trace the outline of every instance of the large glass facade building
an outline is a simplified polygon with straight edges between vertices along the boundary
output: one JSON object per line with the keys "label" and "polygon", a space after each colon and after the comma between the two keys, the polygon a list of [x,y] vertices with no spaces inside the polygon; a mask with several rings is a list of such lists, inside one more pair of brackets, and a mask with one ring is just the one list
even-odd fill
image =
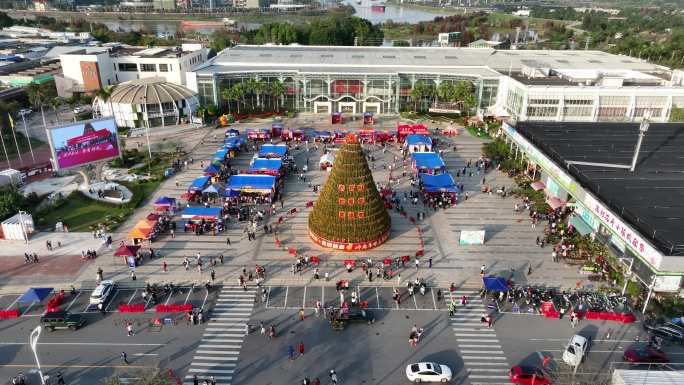
{"label": "large glass facade building", "polygon": [[[429,100],[416,101],[411,96],[412,89],[419,83],[438,86],[443,82],[467,81],[472,83],[476,99],[475,108],[479,115],[505,115],[521,120],[531,117],[543,117],[554,120],[564,117],[578,117],[592,121],[598,116],[628,116],[608,107],[609,103],[619,103],[612,98],[601,104],[607,107],[599,112],[595,107],[597,93],[591,101],[586,96],[586,88],[610,86],[600,82],[589,87],[584,77],[603,78],[601,74],[581,72],[596,72],[599,67],[613,70],[608,78],[613,79],[616,73],[628,75],[640,82],[642,96],[649,96],[643,90],[643,85],[659,89],[654,95],[666,92],[677,85],[666,84],[672,73],[669,69],[642,61],[597,51],[568,51],[498,50],[486,48],[420,47],[376,47],[239,45],[223,51],[188,76],[188,87],[198,92],[201,102],[225,107],[227,103],[222,92],[237,83],[253,79],[267,83],[278,81],[284,85],[284,93],[279,100],[286,108],[302,112],[325,113],[339,112],[350,113],[372,112],[381,114],[428,108]],[[562,81],[563,89],[552,91],[563,93],[564,103],[560,106],[557,97],[548,97],[544,88],[557,82],[556,67],[575,70]],[[537,83],[523,81],[527,74],[539,78],[547,77],[548,85],[542,78]],[[543,86],[530,93],[529,86]],[[666,111],[661,110],[659,116],[666,117]],[[657,84],[654,79],[664,80]],[[648,74],[640,78],[637,74]]]}

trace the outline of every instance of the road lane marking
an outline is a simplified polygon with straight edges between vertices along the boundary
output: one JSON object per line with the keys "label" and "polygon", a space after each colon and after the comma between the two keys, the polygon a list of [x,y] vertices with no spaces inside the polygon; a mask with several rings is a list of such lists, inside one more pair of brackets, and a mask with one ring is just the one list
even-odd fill
{"label": "road lane marking", "polygon": [[380,305],[379,292],[377,285],[375,288],[376,294],[376,309],[380,309]]}
{"label": "road lane marking", "polygon": [[461,353],[464,354],[503,354],[505,353],[501,350],[471,350],[461,349]]}
{"label": "road lane marking", "polygon": [[22,316],[30,311],[32,307],[36,304],[36,301],[33,301],[28,307],[25,312],[21,314]]}
{"label": "road lane marking", "polygon": [[190,289],[189,287],[188,293],[185,299],[184,304],[187,304],[189,300],[190,295],[191,295],[194,290],[194,289],[192,286]]}
{"label": "road lane marking", "polygon": [[[163,343],[125,343],[103,342],[38,342],[38,345],[75,345],[73,346],[84,345],[107,346],[107,345],[122,346],[165,346],[169,344]],[[28,343],[24,342],[0,342],[0,345],[28,345]]]}
{"label": "road lane marking", "polygon": [[284,302],[283,308],[286,308],[287,307],[287,303],[289,288],[289,286],[286,286],[286,290]]}
{"label": "road lane marking", "polygon": [[434,309],[435,310],[437,310],[437,306],[434,294],[434,292],[431,288],[430,291],[432,296]]}
{"label": "road lane marking", "polygon": [[69,310],[73,305],[77,299],[78,299],[82,292],[83,291],[79,291],[74,298],[70,303],[69,305],[65,310],[65,311],[69,311]]}
{"label": "road lane marking", "polygon": [[506,357],[502,357],[482,356],[469,356],[463,355],[462,358],[464,360],[506,360]]}
{"label": "road lane marking", "polygon": [[134,299],[136,294],[137,294],[138,289],[135,289],[133,293],[127,302],[127,304],[129,304],[130,306],[130,304],[133,300]]}
{"label": "road lane marking", "polygon": [[133,356],[157,356],[160,354],[154,353],[134,353]]}
{"label": "road lane marking", "polygon": [[307,286],[304,286],[303,300],[302,303],[302,309],[306,307],[306,296]]}
{"label": "road lane marking", "polygon": [[[47,364],[41,363],[41,367],[54,368],[66,369],[67,368],[105,368],[124,369],[128,369],[133,368],[137,369],[156,368],[156,365],[82,365],[58,364]],[[3,367],[28,368],[35,368],[35,363],[30,364],[3,364]]]}
{"label": "road lane marking", "polygon": [[172,289],[169,294],[164,304],[164,305],[168,305],[169,302],[171,298],[172,297],[175,290],[176,289]]}
{"label": "road lane marking", "polygon": [[200,308],[201,309],[203,309],[207,300],[209,294],[209,290],[205,290],[206,292],[204,299]]}
{"label": "road lane marking", "polygon": [[14,306],[17,302],[20,297],[18,294],[17,296],[13,302],[6,308],[6,310],[10,310],[12,306]]}

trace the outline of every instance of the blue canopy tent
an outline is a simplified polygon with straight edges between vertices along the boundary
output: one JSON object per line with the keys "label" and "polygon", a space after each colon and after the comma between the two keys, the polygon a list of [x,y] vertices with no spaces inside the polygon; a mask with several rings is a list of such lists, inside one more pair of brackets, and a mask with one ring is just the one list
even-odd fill
{"label": "blue canopy tent", "polygon": [[263,173],[273,175],[279,175],[282,167],[282,160],[276,158],[272,159],[264,158],[257,158],[253,160],[248,173]]}
{"label": "blue canopy tent", "polygon": [[214,164],[210,164],[210,165],[206,167],[203,171],[204,175],[207,176],[214,176],[221,172],[221,167]]}
{"label": "blue canopy tent", "polygon": [[273,157],[280,158],[284,158],[288,151],[287,145],[283,145],[263,144],[259,150],[258,155],[259,158],[271,158]]}
{"label": "blue canopy tent", "polygon": [[53,292],[54,288],[29,288],[22,296],[18,298],[16,302],[21,303],[27,303],[40,302],[49,296]]}
{"label": "blue canopy tent", "polygon": [[333,139],[335,136],[332,132],[328,131],[321,131],[313,130],[310,135],[314,138],[327,139]]}
{"label": "blue canopy tent", "polygon": [[242,193],[253,193],[270,194],[274,192],[275,190],[276,177],[271,175],[245,174],[238,174],[230,177],[228,182],[227,191],[239,191]]}
{"label": "blue canopy tent", "polygon": [[236,136],[236,137],[225,138],[223,148],[228,151],[233,150],[239,149],[246,144],[246,142],[245,138],[240,136]]}
{"label": "blue canopy tent", "polygon": [[435,175],[420,173],[419,176],[423,186],[423,190],[427,193],[438,193],[442,192],[457,193],[459,192],[454,180],[451,174],[447,173]]}
{"label": "blue canopy tent", "polygon": [[203,188],[206,188],[210,181],[210,177],[208,176],[204,176],[202,177],[196,178],[192,183],[188,189],[188,191],[201,191],[205,189]]}
{"label": "blue canopy tent", "polygon": [[429,171],[428,173],[435,174],[445,169],[445,164],[441,157],[437,153],[433,152],[415,152],[411,154],[413,161],[413,166],[416,171],[420,172],[424,172]]}
{"label": "blue canopy tent", "polygon": [[490,291],[505,292],[509,290],[509,286],[505,278],[500,277],[490,276],[484,276],[483,281],[484,287],[486,291]]}
{"label": "blue canopy tent", "polygon": [[228,137],[234,137],[239,136],[239,131],[236,129],[227,129],[225,132],[225,136]]}
{"label": "blue canopy tent", "polygon": [[225,188],[222,184],[218,183],[214,183],[205,188],[202,192],[208,194],[212,194],[223,195],[225,190]]}
{"label": "blue canopy tent", "polygon": [[409,152],[419,152],[432,151],[432,141],[430,137],[425,135],[412,134],[407,136],[405,140],[404,147],[408,148]]}
{"label": "blue canopy tent", "polygon": [[199,220],[203,219],[208,220],[215,220],[219,218],[221,214],[221,208],[215,208],[195,207],[191,207],[185,209],[182,213],[182,219],[188,219]]}
{"label": "blue canopy tent", "polygon": [[176,201],[176,199],[174,198],[163,196],[159,198],[154,202],[154,205],[175,205]]}

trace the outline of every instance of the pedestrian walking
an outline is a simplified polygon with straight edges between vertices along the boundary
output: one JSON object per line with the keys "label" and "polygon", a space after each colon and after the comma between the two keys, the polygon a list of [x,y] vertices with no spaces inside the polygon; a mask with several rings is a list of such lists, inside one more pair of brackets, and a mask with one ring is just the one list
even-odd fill
{"label": "pedestrian walking", "polygon": [[321,302],[319,301],[317,301],[315,305],[315,316],[318,317],[319,317],[321,308]]}
{"label": "pedestrian walking", "polygon": [[229,237],[226,237],[226,244],[230,246],[231,246],[231,242]]}
{"label": "pedestrian walking", "polygon": [[493,322],[493,318],[492,315],[487,315],[486,319],[488,326],[488,328],[491,328]]}
{"label": "pedestrian walking", "polygon": [[106,313],[105,308],[103,304],[104,303],[98,303],[97,307],[103,317]]}
{"label": "pedestrian walking", "polygon": [[260,320],[260,333],[261,335],[265,335],[266,333],[266,329],[264,324]]}
{"label": "pedestrian walking", "polygon": [[432,268],[432,264],[433,260],[432,257],[429,257],[428,262],[428,267],[431,268]]}
{"label": "pedestrian walking", "polygon": [[415,266],[416,270],[418,270],[420,265],[419,257],[418,259],[416,256],[415,261]]}
{"label": "pedestrian walking", "polygon": [[129,365],[130,364],[128,360],[127,361],[127,356],[126,352],[122,352],[121,355],[122,362],[127,365]]}
{"label": "pedestrian walking", "polygon": [[304,355],[305,351],[305,346],[303,342],[301,340],[300,343],[298,345],[298,350],[300,355]]}
{"label": "pedestrian walking", "polygon": [[299,313],[300,321],[304,321],[305,317],[304,309],[300,309]]}
{"label": "pedestrian walking", "polygon": [[329,375],[332,383],[333,385],[337,385],[338,383],[338,378],[336,373],[335,370],[331,370]]}
{"label": "pedestrian walking", "polygon": [[401,284],[401,274],[397,274],[397,286],[400,286]]}
{"label": "pedestrian walking", "polygon": [[126,326],[127,334],[128,336],[132,336],[134,335],[133,326],[132,322],[127,322]]}
{"label": "pedestrian walking", "polygon": [[293,346],[291,345],[289,345],[288,348],[288,352],[289,358],[290,360],[294,360],[295,356],[295,350]]}
{"label": "pedestrian walking", "polygon": [[199,385],[199,379],[197,375],[195,374],[193,377],[193,385]]}
{"label": "pedestrian walking", "polygon": [[163,269],[163,272],[167,272],[168,270],[167,262],[165,261],[164,260],[162,265]]}
{"label": "pedestrian walking", "polygon": [[210,272],[211,281],[214,282],[215,280],[215,270],[212,269]]}
{"label": "pedestrian walking", "polygon": [[484,276],[486,268],[485,264],[482,264],[480,271],[480,275],[483,276]]}

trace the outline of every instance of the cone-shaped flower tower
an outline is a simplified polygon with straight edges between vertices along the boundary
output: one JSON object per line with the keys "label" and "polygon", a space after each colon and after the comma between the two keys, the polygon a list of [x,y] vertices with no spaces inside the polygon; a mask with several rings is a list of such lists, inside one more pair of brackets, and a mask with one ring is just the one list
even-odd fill
{"label": "cone-shaped flower tower", "polygon": [[355,137],[350,136],[337,153],[332,170],[309,216],[308,223],[308,230],[310,238],[320,246],[346,251],[358,251],[370,249],[383,243],[388,239],[390,228],[390,219],[376,186],[361,147]]}

